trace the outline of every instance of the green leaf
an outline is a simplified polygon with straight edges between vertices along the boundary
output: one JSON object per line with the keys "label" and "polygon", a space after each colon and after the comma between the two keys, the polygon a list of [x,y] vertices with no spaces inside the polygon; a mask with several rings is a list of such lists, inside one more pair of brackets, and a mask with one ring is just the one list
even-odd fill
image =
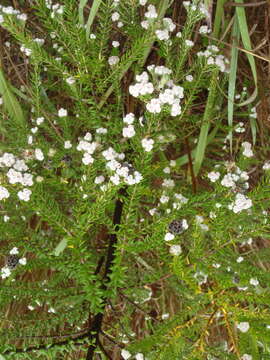
{"label": "green leaf", "polygon": [[[249,33],[246,16],[245,9],[244,7],[237,6],[236,9],[236,13],[239,25],[239,28],[243,45],[246,51],[246,55],[248,59],[251,69],[253,76],[254,81],[255,89],[253,93],[247,100],[240,104],[239,105],[239,106],[243,106],[248,104],[254,101],[257,96],[258,91],[257,86],[257,74],[255,62],[253,55],[248,51],[252,50],[250,38]],[[245,2],[242,0],[236,0],[237,3],[243,4]]]}
{"label": "green leaf", "polygon": [[[239,26],[237,18],[235,18],[232,33],[233,41],[233,45],[231,53],[230,68],[229,78],[228,95],[228,124],[231,129],[233,124],[234,104],[235,93],[236,77],[237,72],[238,54],[238,45],[240,33],[239,30]],[[230,152],[232,153],[232,130],[229,131]]]}
{"label": "green leaf", "polygon": [[1,68],[0,69],[0,95],[2,95],[3,99],[3,105],[6,110],[9,114],[12,119],[20,126],[25,126],[25,118],[21,107],[19,103],[14,95],[8,82],[5,78],[4,74]]}
{"label": "green leaf", "polygon": [[86,28],[86,36],[87,40],[89,39],[91,27],[95,17],[101,4],[101,0],[94,0],[94,1],[91,8],[89,16],[87,21]]}
{"label": "green leaf", "polygon": [[84,25],[84,19],[83,12],[84,8],[87,3],[88,0],[80,0],[78,11],[79,17],[79,23],[82,25]]}
{"label": "green leaf", "polygon": [[67,246],[68,243],[67,238],[63,238],[59,243],[56,248],[55,247],[54,254],[55,256],[59,256],[61,252],[62,253],[64,251]]}

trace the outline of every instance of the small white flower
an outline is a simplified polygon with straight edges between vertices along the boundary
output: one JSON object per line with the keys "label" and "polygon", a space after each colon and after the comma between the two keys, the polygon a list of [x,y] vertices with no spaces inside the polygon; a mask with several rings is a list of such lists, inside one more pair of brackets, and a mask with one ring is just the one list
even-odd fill
{"label": "small white flower", "polygon": [[252,355],[246,354],[244,354],[241,358],[241,360],[252,360],[253,359]]}
{"label": "small white flower", "polygon": [[149,22],[146,20],[142,21],[141,24],[142,28],[147,29],[149,28]]}
{"label": "small white flower", "polygon": [[162,30],[156,30],[155,33],[158,39],[162,41],[167,40],[169,40],[169,31],[166,29]]}
{"label": "small white flower", "polygon": [[101,175],[102,176],[97,176],[94,181],[96,185],[97,184],[100,184],[104,182],[105,181],[105,177]]}
{"label": "small white flower", "polygon": [[138,353],[135,355],[135,359],[138,360],[144,360],[144,357],[142,353]]}
{"label": "small white flower", "polygon": [[28,305],[28,309],[31,311],[35,310],[34,309],[34,307],[30,305]]}
{"label": "small white flower", "polygon": [[153,139],[145,138],[141,140],[142,147],[143,147],[146,152],[150,152],[153,149],[154,141]]}
{"label": "small white flower", "polygon": [[179,256],[182,252],[182,249],[180,245],[172,245],[170,248],[169,252],[171,252],[169,253],[175,256]]}
{"label": "small white flower", "polygon": [[123,118],[123,122],[130,125],[133,124],[133,123],[135,119],[135,115],[133,113],[129,113]]}
{"label": "small white flower", "polygon": [[30,199],[30,195],[31,197],[32,191],[30,190],[25,188],[25,190],[24,188],[21,192],[20,190],[17,195],[18,195],[19,199],[25,201],[29,201]]}
{"label": "small white flower", "polygon": [[109,65],[112,66],[116,65],[119,61],[119,57],[117,56],[110,56],[108,60]]}
{"label": "small white flower", "polygon": [[136,133],[133,125],[128,125],[128,127],[124,127],[122,131],[123,138],[124,137],[129,138],[133,137]]}
{"label": "small white flower", "polygon": [[90,39],[96,39],[96,35],[92,33],[90,35]]}
{"label": "small white flower", "polygon": [[236,263],[240,263],[245,260],[244,259],[241,255],[240,257],[238,257],[236,261],[238,262]]}
{"label": "small white flower", "polygon": [[126,360],[130,359],[131,355],[132,356],[130,352],[124,349],[123,348],[121,352],[121,356],[122,356],[124,360]]}
{"label": "small white flower", "polygon": [[160,203],[164,204],[168,202],[169,201],[169,197],[164,195],[162,195],[159,201],[160,201]]}
{"label": "small white flower", "polygon": [[149,5],[147,9],[148,10],[145,14],[145,17],[151,19],[157,18],[158,14],[157,15],[156,9],[154,5]]}
{"label": "small white flower", "polygon": [[185,40],[185,42],[186,46],[191,47],[194,45],[194,42],[190,40]]}
{"label": "small white flower", "polygon": [[117,12],[115,12],[113,13],[111,18],[113,22],[115,22],[119,20],[120,16],[121,15]]}
{"label": "small white flower", "polygon": [[4,215],[3,220],[5,221],[3,222],[8,222],[10,218],[8,215]]}
{"label": "small white flower", "polygon": [[237,328],[242,332],[245,333],[249,330],[250,326],[248,322],[239,322],[241,323],[237,324]]}
{"label": "small white flower", "polygon": [[250,284],[254,286],[258,286],[259,284],[259,280],[258,282],[257,278],[251,278],[250,280]]}
{"label": "small white flower", "polygon": [[170,241],[174,239],[175,238],[174,234],[173,234],[169,232],[165,234],[164,240],[166,241]]}
{"label": "small white flower", "polygon": [[142,6],[146,5],[147,1],[148,0],[139,0],[140,5]]}
{"label": "small white flower", "polygon": [[17,255],[19,252],[17,247],[13,247],[15,248],[12,248],[12,250],[10,250],[9,254],[12,255]]}
{"label": "small white flower", "polygon": [[162,320],[164,320],[168,319],[170,315],[168,314],[170,313],[165,313],[161,315]]}
{"label": "small white flower", "polygon": [[49,313],[56,313],[55,309],[52,307],[51,306],[48,310]]}
{"label": "small white flower", "polygon": [[61,117],[66,117],[67,115],[67,110],[63,108],[60,108],[58,111],[58,116]]}
{"label": "small white flower", "polygon": [[188,75],[187,74],[186,79],[188,82],[192,82],[193,80],[193,76],[192,75]]}
{"label": "small white flower", "polygon": [[164,179],[162,185],[163,186],[169,188],[171,188],[175,186],[175,184],[174,180],[170,179]]}
{"label": "small white flower", "polygon": [[45,120],[44,117],[38,117],[36,120],[36,122],[38,126],[42,124],[44,121]]}
{"label": "small white flower", "polygon": [[94,158],[88,153],[84,153],[82,160],[83,164],[86,165],[92,164],[94,162]]}
{"label": "small white flower", "polygon": [[1,271],[1,275],[2,279],[4,279],[10,276],[11,274],[11,270],[6,266],[2,268]]}
{"label": "small white flower", "polygon": [[72,77],[68,77],[66,80],[66,82],[70,85],[74,84],[75,83],[75,79]]}
{"label": "small white flower", "polygon": [[19,258],[19,263],[22,265],[26,265],[27,261],[25,257],[20,259]]}
{"label": "small white flower", "polygon": [[35,148],[35,158],[39,161],[43,161],[44,159],[44,155],[41,149],[37,148],[36,150]]}
{"label": "small white flower", "polygon": [[113,41],[112,44],[113,47],[116,48],[120,46],[120,43],[117,41]]}
{"label": "small white flower", "polygon": [[101,128],[103,127],[96,129],[96,133],[99,134],[107,134],[108,130],[105,128]]}
{"label": "small white flower", "polygon": [[2,200],[8,198],[10,196],[9,192],[5,187],[1,186],[0,186],[0,200]]}
{"label": "small white flower", "polygon": [[68,140],[69,141],[65,141],[64,144],[64,148],[66,149],[70,149],[72,146],[71,142]]}
{"label": "small white flower", "polygon": [[160,99],[156,98],[152,98],[150,102],[146,104],[146,109],[150,112],[155,114],[156,113],[160,113],[161,111],[161,103]]}
{"label": "small white flower", "polygon": [[207,175],[211,182],[215,182],[219,179],[220,175],[220,173],[218,172],[213,171],[209,173],[207,174],[209,175]]}

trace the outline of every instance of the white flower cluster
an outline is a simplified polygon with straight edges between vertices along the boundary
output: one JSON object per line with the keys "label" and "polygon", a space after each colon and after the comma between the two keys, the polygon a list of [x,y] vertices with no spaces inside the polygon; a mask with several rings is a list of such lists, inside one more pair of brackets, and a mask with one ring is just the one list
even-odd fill
{"label": "white flower cluster", "polygon": [[[33,186],[33,175],[27,172],[28,168],[24,160],[19,159],[11,153],[4,153],[0,158],[0,167],[5,168],[9,168],[6,174],[8,181],[11,185],[18,184],[25,186]],[[18,192],[18,197],[22,200],[29,201],[31,193],[32,193],[30,189],[24,188],[23,190]],[[9,197],[9,192],[5,187],[1,186],[0,189],[0,200],[4,199]]]}
{"label": "white flower cluster", "polygon": [[120,161],[124,160],[125,156],[123,153],[118,153],[111,147],[107,148],[109,149],[103,151],[102,154],[107,161],[106,167],[110,170],[116,172],[110,176],[110,180],[113,184],[118,185],[122,182],[124,182],[129,185],[133,185],[139,183],[142,179],[142,175],[137,171],[133,169],[132,165],[126,162],[122,163]]}
{"label": "white flower cluster", "polygon": [[242,332],[245,333],[249,330],[250,326],[248,322],[239,322],[241,323],[237,324],[237,328]]}
{"label": "white flower cluster", "polygon": [[[120,19],[120,15],[117,11],[113,13],[111,17],[111,18],[113,22],[117,22],[117,27],[120,28],[124,25],[123,24],[121,21],[117,21]],[[118,6],[118,1],[117,4]]]}
{"label": "white flower cluster", "polygon": [[237,193],[234,202],[232,202],[229,206],[228,204],[228,208],[234,212],[234,213],[238,213],[244,210],[248,209],[252,207],[252,200],[240,193]]}
{"label": "white flower cluster", "polygon": [[133,125],[133,123],[135,120],[135,115],[133,113],[129,113],[123,118],[123,122],[128,125],[122,129],[122,134],[124,138],[130,138],[134,136],[136,134],[135,129]]}
{"label": "white flower cluster", "polygon": [[251,148],[252,147],[251,143],[247,142],[244,142],[243,141],[242,146],[244,149],[243,154],[244,156],[249,158],[254,156],[254,154]]}
{"label": "white flower cluster", "polygon": [[245,131],[244,123],[243,122],[239,122],[236,127],[235,130],[235,132],[240,133],[246,132]]}
{"label": "white flower cluster", "polygon": [[142,147],[144,148],[144,151],[149,152],[153,149],[154,144],[154,140],[150,138],[145,138],[141,140]]}
{"label": "white flower cluster", "polygon": [[155,88],[152,82],[149,82],[149,75],[145,71],[141,74],[136,76],[137,84],[129,86],[129,91],[132,96],[137,97],[142,96],[153,93],[155,89],[159,92],[159,97],[150,99],[146,104],[146,109],[150,112],[156,114],[161,112],[163,106],[169,106],[170,110],[171,116],[178,116],[181,112],[180,100],[184,97],[184,92],[182,87],[174,84],[172,80],[169,80],[168,75],[170,75],[172,71],[164,66],[160,66],[150,65],[146,68],[151,74],[155,83]]}
{"label": "white flower cluster", "polygon": [[28,57],[32,54],[32,50],[30,48],[26,48],[23,44],[20,48],[21,52],[23,53]]}
{"label": "white flower cluster", "polygon": [[64,11],[64,6],[59,4],[60,3],[53,4],[52,0],[45,0],[45,4],[47,8],[51,10],[51,18],[55,18],[55,16],[60,15],[62,15]]}
{"label": "white flower cluster", "polygon": [[0,24],[4,22],[4,15],[15,15],[17,19],[18,20],[22,21],[26,21],[27,19],[27,15],[23,13],[22,14],[19,10],[15,9],[11,6],[4,6],[0,5]]}
{"label": "white flower cluster", "polygon": [[98,146],[98,143],[94,141],[90,141],[92,140],[92,136],[91,133],[88,132],[84,137],[84,138],[80,140],[78,145],[77,148],[78,151],[83,151],[84,153],[82,160],[83,164],[86,165],[92,164],[94,162],[94,158],[92,156]]}
{"label": "white flower cluster", "polygon": [[206,231],[210,230],[209,229],[208,225],[204,224],[204,220],[203,216],[197,215],[195,217],[195,221],[197,225],[201,228],[201,230]]}
{"label": "white flower cluster", "polygon": [[[124,349],[121,350],[121,355],[124,360],[129,360],[132,356],[132,354],[128,351]],[[135,356],[135,360],[143,360],[145,359],[143,354],[141,353],[137,353]]]}
{"label": "white flower cluster", "polygon": [[119,61],[120,60],[118,56],[111,56],[108,58],[108,62],[110,66],[112,66],[116,65]]}
{"label": "white flower cluster", "polygon": [[213,45],[209,45],[205,51],[198,52],[197,55],[201,57],[205,57],[207,60],[207,64],[210,65],[216,65],[222,73],[223,72],[228,72],[226,65],[230,64],[229,63],[228,59],[223,56],[225,55],[218,54],[219,50],[217,46]]}
{"label": "white flower cluster", "polygon": [[250,112],[251,110],[251,112],[249,116],[251,118],[257,119],[255,118],[257,118],[257,114],[256,107],[252,107],[254,108],[251,108]]}
{"label": "white flower cluster", "polygon": [[270,161],[266,161],[263,166],[262,169],[265,170],[270,170]]}
{"label": "white flower cluster", "polygon": [[[1,275],[0,275],[3,280],[11,275],[11,268],[7,265],[5,265],[5,266],[1,268]],[[20,258],[19,257],[18,262],[19,264],[25,266],[27,262],[27,259],[24,257]],[[18,248],[16,247],[15,247],[11,249],[9,253],[11,255],[15,255],[19,254]]]}
{"label": "white flower cluster", "polygon": [[172,32],[175,30],[176,26],[170,18],[165,17],[162,21],[163,25],[163,29],[159,29],[155,31],[155,33],[158,39],[162,41],[165,40],[169,40],[170,36],[170,32]]}
{"label": "white flower cluster", "polygon": [[187,11],[191,11],[195,13],[196,16],[202,16],[209,19],[210,15],[206,7],[203,2],[201,2],[194,4],[192,2],[188,1],[183,1],[183,4]]}
{"label": "white flower cluster", "polygon": [[211,182],[216,182],[219,178],[220,177],[220,173],[217,171],[213,171],[207,174],[207,175]]}
{"label": "white flower cluster", "polygon": [[224,176],[221,182],[222,186],[234,189],[237,187],[237,183],[241,183],[241,187],[244,189],[248,189],[249,185],[247,181],[249,178],[249,176],[246,171],[241,171],[239,167],[235,166],[235,164],[227,163],[225,164],[228,169],[228,173]]}
{"label": "white flower cluster", "polygon": [[197,271],[194,275],[194,277],[200,286],[201,285],[205,283],[207,283],[208,277],[208,275],[201,271]]}

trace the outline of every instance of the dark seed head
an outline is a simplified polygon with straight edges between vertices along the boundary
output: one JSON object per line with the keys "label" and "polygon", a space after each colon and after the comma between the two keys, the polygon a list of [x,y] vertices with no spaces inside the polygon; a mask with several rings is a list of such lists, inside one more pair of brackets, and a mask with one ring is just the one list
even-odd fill
{"label": "dark seed head", "polygon": [[8,268],[12,270],[12,269],[16,268],[17,265],[19,261],[19,257],[16,255],[8,255],[6,259],[6,264],[8,267]]}
{"label": "dark seed head", "polygon": [[168,228],[169,232],[173,233],[174,234],[180,234],[186,230],[187,229],[187,225],[186,220],[174,220],[169,224]]}

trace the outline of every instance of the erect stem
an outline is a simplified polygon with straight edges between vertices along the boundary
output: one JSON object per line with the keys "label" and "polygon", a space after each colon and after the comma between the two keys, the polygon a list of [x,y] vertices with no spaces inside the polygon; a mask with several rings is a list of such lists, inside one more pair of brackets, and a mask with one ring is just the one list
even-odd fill
{"label": "erect stem", "polygon": [[[114,233],[109,235],[109,243],[108,247],[106,260],[105,265],[105,270],[103,278],[103,282],[100,288],[105,291],[108,289],[109,283],[109,276],[112,271],[112,267],[115,256],[115,246],[117,242],[117,236],[116,232],[118,231],[121,220],[122,213],[123,207],[123,202],[118,198],[115,205],[114,213],[113,217]],[[100,312],[94,316],[93,320],[92,325],[89,331],[89,337],[93,342],[89,347],[87,353],[86,360],[92,360],[96,349],[99,343],[99,334],[101,333],[103,317],[104,317],[104,312]],[[126,190],[120,189],[120,194],[124,195]],[[104,308],[107,300],[108,299],[104,298],[103,308]]]}

